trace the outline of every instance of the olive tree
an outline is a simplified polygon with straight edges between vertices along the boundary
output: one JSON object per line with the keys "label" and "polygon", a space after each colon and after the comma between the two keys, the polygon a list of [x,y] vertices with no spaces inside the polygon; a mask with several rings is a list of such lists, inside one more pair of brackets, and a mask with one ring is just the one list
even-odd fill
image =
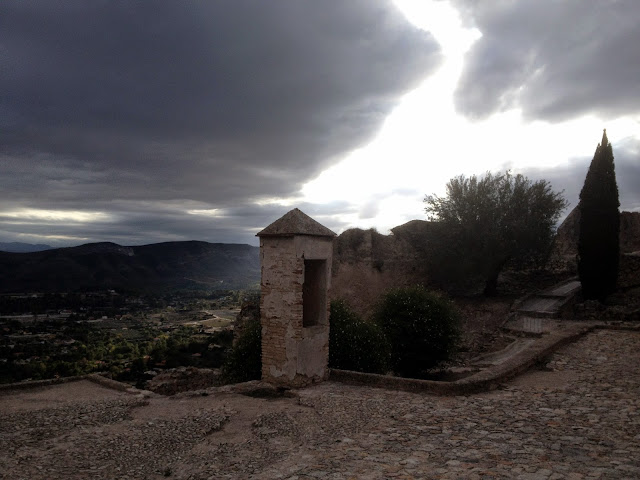
{"label": "olive tree", "polygon": [[461,175],[453,178],[446,185],[446,196],[427,195],[424,200],[429,219],[437,225],[437,232],[431,246],[433,263],[437,269],[449,269],[460,276],[474,276],[483,279],[485,296],[496,295],[498,275],[507,264],[518,265],[541,263],[548,253],[554,237],[556,223],[567,204],[560,192],[554,192],[546,180],[532,181],[520,174],[513,175],[508,171],[500,174],[486,173],[483,177]]}

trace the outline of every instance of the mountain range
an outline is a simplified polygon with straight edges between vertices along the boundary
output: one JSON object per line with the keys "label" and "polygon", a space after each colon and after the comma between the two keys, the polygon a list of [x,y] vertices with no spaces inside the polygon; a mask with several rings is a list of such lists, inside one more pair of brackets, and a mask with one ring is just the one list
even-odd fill
{"label": "mountain range", "polygon": [[113,243],[92,243],[75,247],[59,248],[27,253],[0,252],[0,293],[59,292],[112,289],[142,292],[163,291],[182,289],[201,289],[205,290],[255,288],[260,282],[259,248],[251,245],[212,243],[198,241],[160,243],[140,246],[123,246]]}
{"label": "mountain range", "polygon": [[40,251],[47,250],[53,248],[49,245],[43,244],[33,244],[18,242],[0,242],[0,252],[10,252],[23,253]]}

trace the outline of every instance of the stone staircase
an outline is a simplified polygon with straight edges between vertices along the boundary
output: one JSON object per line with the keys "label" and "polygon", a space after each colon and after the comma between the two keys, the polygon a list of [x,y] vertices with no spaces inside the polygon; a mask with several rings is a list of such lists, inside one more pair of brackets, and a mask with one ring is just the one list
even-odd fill
{"label": "stone staircase", "polygon": [[559,318],[563,310],[574,298],[576,294],[580,291],[581,285],[578,279],[574,277],[566,280],[552,287],[526,297],[515,310],[515,314],[507,323],[506,327],[511,330],[534,334],[539,334],[547,332],[554,328],[557,322],[553,320]]}
{"label": "stone staircase", "polygon": [[560,319],[563,308],[569,305],[581,288],[580,282],[575,277],[566,280],[554,286],[528,296],[521,300],[503,326],[504,331],[514,333],[514,341],[502,350],[482,355],[471,360],[472,366],[483,369],[501,368],[512,363],[513,359],[528,355],[532,351],[537,351],[536,345],[544,339],[543,344],[555,345],[556,338],[563,339],[567,336],[572,339],[574,334],[580,334],[585,326],[583,322],[576,324]]}
{"label": "stone staircase", "polygon": [[525,299],[517,309],[517,313],[520,315],[537,318],[556,318],[560,313],[562,308],[570,302],[581,287],[579,280],[572,278],[543,291],[532,295]]}

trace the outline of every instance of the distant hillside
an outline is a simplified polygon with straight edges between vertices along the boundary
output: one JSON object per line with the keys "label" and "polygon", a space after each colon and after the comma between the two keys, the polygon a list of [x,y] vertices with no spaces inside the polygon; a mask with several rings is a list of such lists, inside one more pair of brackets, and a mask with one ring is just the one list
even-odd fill
{"label": "distant hillside", "polygon": [[39,244],[32,244],[17,242],[0,242],[0,251],[7,252],[23,253],[34,252],[52,249],[51,245]]}
{"label": "distant hillside", "polygon": [[94,289],[123,289],[137,291],[151,291],[192,288],[214,289],[241,288],[258,285],[260,276],[259,248],[248,245],[211,243],[194,241],[182,242],[170,242],[130,247],[109,243],[97,243],[68,248],[62,248],[30,253],[16,253],[0,252],[0,292],[58,292]]}

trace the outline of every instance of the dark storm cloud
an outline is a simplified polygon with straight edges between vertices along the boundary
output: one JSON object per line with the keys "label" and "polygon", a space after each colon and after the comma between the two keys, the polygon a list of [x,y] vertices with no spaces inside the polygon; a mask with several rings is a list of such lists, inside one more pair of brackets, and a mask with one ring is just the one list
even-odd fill
{"label": "dark storm cloud", "polygon": [[[200,227],[150,210],[149,204],[168,202],[200,202],[212,208],[249,204],[254,198],[288,196],[337,158],[371,138],[400,96],[434,70],[440,59],[438,46],[428,34],[412,27],[389,1],[318,1],[138,2],[5,1],[0,4],[0,58],[3,73],[0,77],[0,161],[2,165],[0,188],[4,208],[23,207],[111,212],[119,201],[149,214],[149,222],[168,234],[202,234]],[[160,228],[162,218],[169,218],[165,231]]]}
{"label": "dark storm cloud", "polygon": [[469,0],[457,0],[468,23],[475,26],[482,32],[482,36],[466,55],[465,68],[456,92],[456,106],[461,113],[474,118],[483,118],[497,112],[515,107],[522,107],[525,117],[555,121],[564,120],[580,114],[597,113],[607,118],[638,112],[640,108],[640,33],[638,22],[640,15],[640,3],[636,0],[566,0],[561,2],[544,0],[473,2]]}
{"label": "dark storm cloud", "polygon": [[[248,205],[221,209],[210,215],[196,207],[201,205],[179,203],[172,205],[166,205],[141,202],[111,204],[108,214],[89,220],[75,221],[68,219],[62,222],[54,218],[32,218],[27,214],[17,218],[0,212],[0,237],[28,243],[40,241],[42,235],[50,236],[45,243],[55,246],[74,245],[102,241],[108,241],[126,245],[137,245],[169,241],[177,241],[194,239],[225,243],[246,243],[257,245],[256,233],[289,211],[293,207],[280,205]],[[353,213],[355,207],[344,204],[313,205],[302,202],[296,206],[339,234],[347,225],[333,214],[338,210],[341,214]],[[189,207],[195,207],[187,213],[183,210]],[[21,236],[15,236],[14,231],[21,231]]]}

